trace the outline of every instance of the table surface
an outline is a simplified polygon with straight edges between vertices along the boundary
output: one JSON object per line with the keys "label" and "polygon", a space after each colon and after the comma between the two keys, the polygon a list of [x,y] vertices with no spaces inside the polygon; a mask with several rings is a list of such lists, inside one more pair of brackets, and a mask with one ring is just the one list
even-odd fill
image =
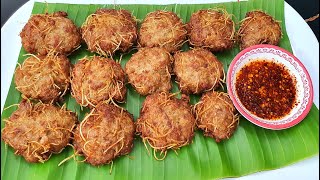
{"label": "table surface", "polygon": [[[305,19],[309,18],[319,13],[319,0],[303,0],[305,1],[299,0],[286,0],[286,2],[292,6],[301,16]],[[5,23],[15,11],[23,5],[28,0],[1,0],[1,28]],[[308,23],[311,28],[319,41],[319,18],[317,19]]]}

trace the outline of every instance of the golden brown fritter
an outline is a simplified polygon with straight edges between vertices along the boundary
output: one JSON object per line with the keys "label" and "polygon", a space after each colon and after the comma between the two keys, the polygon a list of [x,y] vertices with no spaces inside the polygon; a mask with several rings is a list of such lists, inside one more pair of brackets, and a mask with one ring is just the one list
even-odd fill
{"label": "golden brown fritter", "polygon": [[156,47],[154,48],[145,48],[139,49],[139,51],[133,55],[130,59],[126,64],[125,69],[126,75],[127,73],[129,83],[135,88],[138,93],[142,95],[146,95],[151,94],[155,92],[169,92],[172,86],[171,83],[171,77],[173,57],[165,49]]}
{"label": "golden brown fritter", "polygon": [[235,27],[230,15],[224,10],[199,10],[191,15],[190,20],[187,25],[188,35],[190,44],[195,47],[200,47],[207,48],[212,51],[215,52],[227,50],[232,48],[234,44],[235,40],[234,33],[235,35]]}
{"label": "golden brown fritter", "polygon": [[[140,116],[136,123],[136,131],[142,138],[144,143],[147,142],[154,150],[154,155],[157,160],[161,160],[165,158],[167,150],[172,149],[177,149],[188,144],[192,141],[194,135],[195,123],[195,119],[192,113],[190,105],[188,103],[189,99],[183,95],[182,99],[178,99],[174,97],[174,94],[165,93],[164,91],[160,93],[155,93],[146,97],[140,112]],[[156,151],[159,151],[164,154],[162,158],[157,158]]]}
{"label": "golden brown fritter", "polygon": [[62,11],[51,14],[42,14],[32,15],[24,27],[20,34],[22,40],[22,44],[25,50],[30,53],[37,54],[45,55],[52,52],[62,54],[68,54],[70,53],[80,46],[81,40],[81,36],[79,31],[75,24],[71,20],[67,18],[67,13]]}
{"label": "golden brown fritter", "polygon": [[135,130],[135,124],[134,126],[133,116],[128,112],[122,108],[114,105],[106,104],[101,104],[97,105],[94,109],[91,110],[90,114],[86,115],[83,121],[77,127],[75,131],[74,141],[74,145],[77,152],[83,154],[85,157],[86,161],[92,165],[96,166],[104,164],[109,163],[115,158],[119,156],[125,155],[130,153],[133,147],[133,142]]}
{"label": "golden brown fritter", "polygon": [[69,61],[66,56],[62,55],[57,56],[49,55],[45,56],[41,55],[37,56],[33,55],[24,60],[23,65],[20,65],[16,68],[14,80],[16,85],[16,89],[22,93],[25,97],[40,100],[43,102],[49,102],[57,100],[64,95],[69,87],[70,81],[70,74],[71,66]]}
{"label": "golden brown fritter", "polygon": [[174,72],[176,75],[176,79],[179,85],[181,91],[186,94],[198,94],[207,91],[211,90],[217,87],[223,82],[225,77],[222,63],[208,50],[199,48],[197,48],[184,52],[179,52],[174,55]]}
{"label": "golden brown fritter", "polygon": [[41,103],[33,104],[29,101],[23,99],[18,108],[9,118],[5,120],[5,126],[2,131],[2,138],[6,144],[10,146],[15,150],[15,154],[23,156],[28,162],[43,162],[49,159],[52,153],[59,153],[66,147],[70,140],[71,135],[77,119],[74,113],[65,109],[65,107],[57,107],[51,104],[43,104]]}
{"label": "golden brown fritter", "polygon": [[91,108],[103,101],[112,99],[118,102],[123,102],[125,99],[126,91],[125,82],[126,84],[125,74],[120,64],[110,59],[102,57],[97,56],[93,56],[92,58],[85,57],[79,60],[75,65],[72,71],[71,76],[71,83],[72,95],[81,106],[88,106]]}
{"label": "golden brown fritter", "polygon": [[261,11],[252,11],[247,13],[245,19],[243,20],[242,21],[238,34],[240,41],[240,48],[241,50],[254,45],[261,44],[265,44],[278,45],[280,41],[282,34],[281,28],[279,22],[278,22],[271,16]]}
{"label": "golden brown fritter", "polygon": [[238,125],[239,120],[239,116],[237,114],[232,102],[229,97],[227,93],[211,91],[203,94],[199,102],[194,106],[197,123],[197,127],[203,130],[205,136],[208,136],[216,140],[216,142],[220,142],[221,140],[228,139],[232,136]]}
{"label": "golden brown fritter", "polygon": [[157,10],[157,11],[149,13],[144,20],[141,25],[139,33],[139,45],[142,47],[161,47],[165,48],[168,52],[174,52],[180,49],[186,39],[187,32],[184,25],[182,21],[175,13],[168,11]]}
{"label": "golden brown fritter", "polygon": [[107,57],[112,55],[118,50],[122,52],[125,52],[129,50],[135,42],[137,38],[137,24],[134,16],[132,16],[130,12],[126,10],[104,9],[98,9],[95,13],[90,15],[84,23],[81,28],[82,37],[88,46],[88,50],[99,54]]}

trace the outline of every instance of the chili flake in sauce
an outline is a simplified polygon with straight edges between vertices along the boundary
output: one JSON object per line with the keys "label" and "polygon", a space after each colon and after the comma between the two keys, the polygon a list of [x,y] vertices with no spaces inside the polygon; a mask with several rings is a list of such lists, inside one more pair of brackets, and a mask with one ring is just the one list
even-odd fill
{"label": "chili flake in sauce", "polygon": [[276,120],[288,114],[293,108],[295,104],[296,100],[296,80],[283,65],[269,60],[254,60],[248,64],[243,67],[237,74],[236,79],[236,91],[239,98],[245,108],[260,118],[272,120]]}

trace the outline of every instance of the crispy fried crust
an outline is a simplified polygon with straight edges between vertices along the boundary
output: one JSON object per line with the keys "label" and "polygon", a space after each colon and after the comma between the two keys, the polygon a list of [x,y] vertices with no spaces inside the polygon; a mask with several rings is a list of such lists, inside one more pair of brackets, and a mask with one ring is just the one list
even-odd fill
{"label": "crispy fried crust", "polygon": [[49,55],[45,56],[40,55],[35,57],[34,55],[29,57],[24,61],[22,65],[16,68],[14,80],[15,80],[16,88],[19,91],[28,98],[37,99],[43,102],[49,102],[57,100],[64,95],[69,87],[70,81],[70,72],[71,66],[69,61],[66,56],[62,55],[56,56]]}
{"label": "crispy fried crust", "polygon": [[125,82],[126,84],[125,74],[120,64],[110,59],[98,56],[94,56],[90,59],[86,57],[78,61],[75,65],[72,71],[71,76],[71,83],[72,95],[81,106],[88,106],[91,108],[98,104],[98,103],[111,98],[118,102],[123,102],[125,99],[126,91]]}
{"label": "crispy fried crust", "polygon": [[184,99],[179,100],[174,97],[173,98],[173,94],[163,93],[155,93],[146,97],[142,108],[140,112],[140,116],[137,121],[136,126],[137,124],[136,132],[140,135],[144,142],[147,141],[154,150],[166,154],[167,149],[177,149],[190,143],[194,135],[195,119],[192,113],[188,100]]}
{"label": "crispy fried crust", "polygon": [[183,52],[179,52],[174,55],[174,72],[176,75],[176,79],[179,85],[181,91],[186,94],[197,94],[201,93],[205,91],[211,90],[219,86],[219,83],[224,81],[224,72],[222,63],[208,50],[199,48],[198,48]]}
{"label": "crispy fried crust", "polygon": [[79,31],[75,24],[71,20],[67,18],[67,13],[62,11],[51,14],[41,14],[33,15],[28,21],[21,32],[20,35],[24,49],[29,53],[45,55],[51,52],[62,54],[68,54],[75,50],[80,45],[81,41],[81,36]]}
{"label": "crispy fried crust", "polygon": [[261,44],[267,44],[278,45],[280,41],[282,34],[281,28],[279,22],[278,22],[271,16],[261,11],[251,11],[246,14],[246,17],[242,22],[239,29],[238,34],[240,41],[240,48],[241,50],[254,45]]}
{"label": "crispy fried crust", "polygon": [[174,52],[180,49],[184,42],[185,41],[187,32],[183,23],[181,19],[174,13],[169,11],[165,11],[157,10],[157,11],[149,13],[144,20],[141,25],[139,33],[139,45],[142,47],[161,47],[165,48],[168,52]]}
{"label": "crispy fried crust", "polygon": [[234,107],[232,102],[229,97],[227,93],[221,92],[217,92],[211,91],[203,94],[199,102],[195,106],[195,111],[197,126],[198,128],[203,130],[205,136],[208,136],[216,140],[216,142],[220,142],[221,140],[228,139],[232,136],[238,125],[239,118]]}
{"label": "crispy fried crust", "polygon": [[99,53],[100,55],[109,56],[113,54],[118,50],[122,52],[128,51],[136,41],[137,37],[137,23],[134,16],[132,16],[130,12],[126,10],[104,9],[98,9],[95,13],[90,15],[81,27],[81,31],[82,37],[88,46],[88,51]]}
{"label": "crispy fried crust", "polygon": [[169,92],[172,86],[171,83],[171,77],[173,57],[165,49],[156,47],[154,48],[145,48],[139,49],[139,51],[133,55],[127,63],[126,62],[125,71],[128,77],[129,82],[135,89],[138,93],[142,95],[146,95],[151,94],[155,92]]}
{"label": "crispy fried crust", "polygon": [[105,104],[100,104],[96,106],[96,108],[91,110],[91,111],[77,127],[75,131],[74,142],[74,147],[78,153],[82,153],[85,157],[86,161],[92,165],[96,166],[104,164],[109,163],[114,159],[119,156],[129,154],[133,147],[133,142],[135,130],[135,124],[134,126],[133,116],[128,112],[122,108],[113,105]]}
{"label": "crispy fried crust", "polygon": [[227,50],[232,48],[234,44],[235,40],[234,34],[235,32],[234,22],[232,21],[231,17],[225,10],[221,11],[215,10],[199,10],[191,15],[190,21],[188,22],[187,27],[188,35],[190,44],[195,47],[200,47],[207,48],[212,51],[215,52]]}
{"label": "crispy fried crust", "polygon": [[23,100],[20,104],[18,109],[11,115],[9,119],[5,120],[5,126],[2,131],[2,138],[6,144],[10,145],[15,150],[15,154],[23,156],[28,162],[43,162],[49,159],[52,153],[60,153],[68,143],[70,141],[71,133],[77,121],[75,114],[71,111],[67,111],[64,107],[60,108],[50,104],[43,104],[41,103],[33,104],[28,101]]}

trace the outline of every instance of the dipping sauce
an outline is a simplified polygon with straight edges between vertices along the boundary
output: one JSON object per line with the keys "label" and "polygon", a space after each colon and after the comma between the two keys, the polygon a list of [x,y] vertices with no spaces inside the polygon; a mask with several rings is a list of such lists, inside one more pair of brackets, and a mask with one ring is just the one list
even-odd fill
{"label": "dipping sauce", "polygon": [[254,60],[246,65],[237,73],[236,80],[236,92],[238,97],[246,109],[257,116],[264,119],[272,120],[276,120],[290,113],[290,112],[294,107],[296,103],[296,82],[295,78],[291,75],[284,65],[271,60],[259,59],[258,60]]}

